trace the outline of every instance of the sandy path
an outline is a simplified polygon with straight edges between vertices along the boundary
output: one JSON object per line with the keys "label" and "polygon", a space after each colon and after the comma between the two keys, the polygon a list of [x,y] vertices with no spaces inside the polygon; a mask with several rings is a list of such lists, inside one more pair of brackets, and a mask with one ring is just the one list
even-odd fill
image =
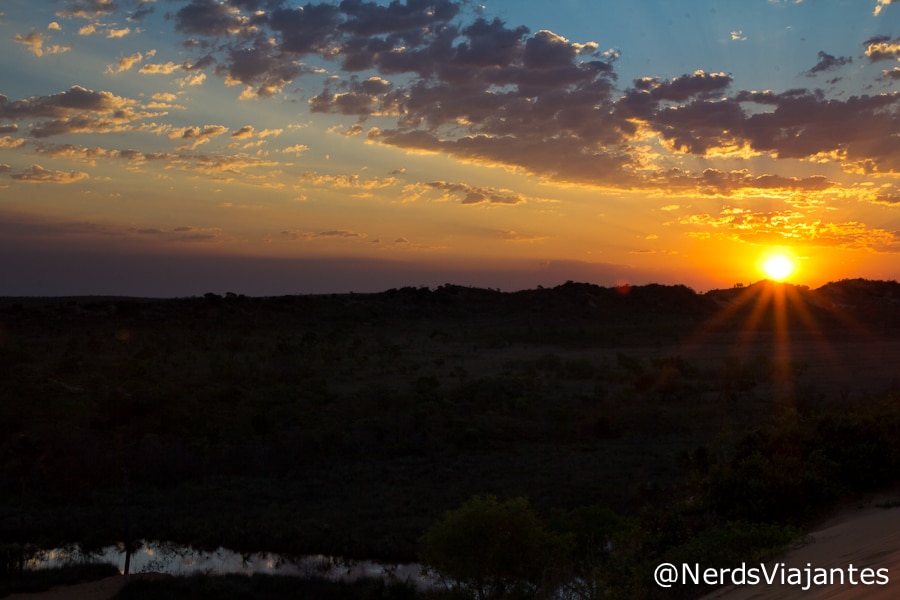
{"label": "sandy path", "polygon": [[22,593],[13,594],[6,597],[6,600],[108,600],[114,597],[127,582],[133,579],[167,577],[167,575],[148,573],[146,574],[135,574],[127,576],[112,576],[96,581],[67,586],[56,587],[44,592],[26,594]]}
{"label": "sandy path", "polygon": [[[736,600],[789,599],[818,600],[822,599],[843,600],[859,599],[874,600],[886,600],[900,597],[900,507],[886,509],[875,506],[884,502],[897,503],[897,493],[873,500],[867,508],[847,510],[811,534],[813,542],[788,553],[779,561],[790,567],[805,569],[808,564],[813,568],[843,568],[845,579],[849,579],[848,567],[852,565],[859,569],[870,568],[874,570],[885,568],[890,581],[885,585],[850,585],[848,581],[841,585],[814,586],[804,593],[799,587],[778,585],[730,586],[705,596],[703,600]],[[857,572],[855,579],[861,578]]]}

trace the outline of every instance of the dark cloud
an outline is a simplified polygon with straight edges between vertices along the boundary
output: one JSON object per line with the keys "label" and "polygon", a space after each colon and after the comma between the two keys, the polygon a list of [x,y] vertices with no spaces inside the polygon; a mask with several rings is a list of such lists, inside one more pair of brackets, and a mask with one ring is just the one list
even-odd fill
{"label": "dark cloud", "polygon": [[316,5],[308,3],[304,6],[293,9],[282,8],[273,11],[269,19],[269,27],[278,34],[280,39],[279,50],[289,55],[296,55],[300,56],[317,52],[327,52],[332,44],[340,37],[339,27],[343,22],[338,8],[328,4],[320,4]]}
{"label": "dark cloud", "polygon": [[[898,94],[864,95],[832,100],[823,92],[798,89],[778,93],[735,90],[731,74],[697,71],[672,78],[646,77],[634,80],[624,90],[617,86],[616,52],[600,53],[596,42],[576,43],[545,29],[532,34],[528,28],[482,17],[462,0],[419,0],[311,2],[298,6],[279,0],[189,0],[172,14],[176,29],[193,38],[186,43],[199,57],[184,62],[183,70],[200,70],[215,66],[214,72],[228,83],[246,86],[241,95],[274,96],[301,75],[313,72],[310,58],[330,60],[345,71],[309,95],[311,111],[358,117],[351,131],[359,132],[360,123],[375,116],[391,118],[368,131],[369,140],[402,148],[446,153],[464,160],[511,166],[551,180],[632,188],[664,185],[671,176],[670,187],[693,186],[707,194],[780,184],[790,189],[831,185],[825,179],[794,179],[710,171],[698,174],[657,170],[644,148],[649,132],[673,152],[705,157],[724,152],[743,151],[779,158],[840,161],[846,170],[869,173],[900,173],[900,102]],[[76,131],[111,131],[143,116],[136,104],[109,94],[74,87],[66,93],[12,102],[0,98],[0,119],[46,119],[32,127],[31,136],[42,137]],[[866,57],[872,62],[900,58],[899,39],[882,36],[865,41]],[[836,57],[821,51],[809,75],[832,71],[851,63],[850,57]],[[66,1],[69,10],[96,14],[116,6],[109,0]],[[471,203],[495,201],[475,191]],[[900,70],[884,71],[885,79],[900,79]]]}
{"label": "dark cloud", "polygon": [[365,116],[375,112],[396,114],[399,110],[394,104],[394,96],[388,95],[393,86],[386,80],[376,77],[371,77],[363,81],[353,80],[349,82],[343,82],[339,87],[341,91],[335,92],[328,88],[308,101],[313,112],[323,112],[350,115]]}
{"label": "dark cloud", "polygon": [[478,19],[471,25],[463,29],[462,33],[466,39],[457,46],[454,58],[451,64],[455,67],[462,65],[470,67],[501,67],[510,65],[523,55],[523,38],[529,32],[528,28],[523,26],[512,29],[508,29],[503,21],[496,18],[490,22],[483,19]]}
{"label": "dark cloud", "polygon": [[228,80],[238,82],[248,86],[255,86],[257,96],[268,97],[278,92],[286,85],[302,74],[310,72],[309,68],[305,67],[300,63],[289,59],[282,59],[269,39],[257,38],[250,47],[240,47],[232,48],[229,52],[228,60],[216,68],[216,73],[224,76]]}
{"label": "dark cloud", "polygon": [[854,96],[846,100],[825,99],[821,94],[788,92],[782,94],[768,94],[766,98],[758,98],[763,104],[773,104],[774,110],[744,117],[743,136],[754,150],[770,153],[780,158],[804,158],[834,151],[844,152],[849,160],[876,159],[888,159],[895,165],[900,157],[900,140],[886,132],[900,131],[900,94],[890,94]]}
{"label": "dark cloud", "polygon": [[456,17],[460,10],[460,5],[450,0],[407,0],[406,4],[395,0],[385,7],[372,2],[364,2],[360,0],[343,0],[340,5],[340,11],[349,18],[340,26],[342,30],[357,36],[370,36],[411,32],[432,27],[438,23],[445,23]]}
{"label": "dark cloud", "polygon": [[831,187],[832,183],[827,178],[820,176],[801,178],[776,175],[754,175],[746,170],[740,170],[727,172],[716,169],[708,168],[701,173],[696,174],[674,169],[659,174],[653,185],[673,193],[698,191],[702,194],[727,196],[740,190],[788,190],[802,192],[820,191]]}
{"label": "dark cloud", "polygon": [[810,75],[814,75],[821,72],[831,71],[852,63],[852,57],[835,57],[823,51],[818,51],[818,63],[806,72]]}
{"label": "dark cloud", "polygon": [[46,96],[35,96],[27,99],[10,102],[6,101],[0,102],[0,118],[10,120],[47,117],[52,118],[59,118],[81,111],[99,113],[110,113],[128,109],[134,106],[135,102],[115,95],[110,92],[89,90],[77,85],[66,91]]}
{"label": "dark cloud", "polygon": [[524,66],[529,69],[568,68],[575,66],[574,62],[578,51],[565,39],[549,31],[542,30],[527,40],[524,52]]}
{"label": "dark cloud", "polygon": [[253,27],[252,19],[230,3],[213,0],[192,0],[190,3],[178,10],[174,17],[176,30],[193,35],[216,37],[220,36],[244,34],[248,33],[248,28]]}
{"label": "dark cloud", "polygon": [[130,21],[140,21],[152,14],[155,10],[155,6],[148,4],[142,4],[131,14],[126,18]]}

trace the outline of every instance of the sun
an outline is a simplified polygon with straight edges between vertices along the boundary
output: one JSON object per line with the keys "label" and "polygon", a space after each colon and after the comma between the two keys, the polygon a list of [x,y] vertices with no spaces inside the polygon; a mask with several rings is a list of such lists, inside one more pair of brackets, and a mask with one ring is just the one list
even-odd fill
{"label": "sun", "polygon": [[785,279],[793,273],[795,269],[794,261],[787,255],[782,253],[775,253],[766,258],[762,264],[762,269],[768,278],[775,281],[781,281]]}

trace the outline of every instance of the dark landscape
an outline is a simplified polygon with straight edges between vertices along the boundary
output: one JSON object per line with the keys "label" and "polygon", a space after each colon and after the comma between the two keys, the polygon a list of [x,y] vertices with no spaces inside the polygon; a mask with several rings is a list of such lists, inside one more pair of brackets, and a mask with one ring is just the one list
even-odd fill
{"label": "dark landscape", "polygon": [[[145,540],[295,556],[315,554],[398,563],[422,562],[460,582],[464,570],[447,556],[477,556],[489,543],[492,524],[503,518],[535,544],[517,542],[534,577],[482,561],[481,581],[452,592],[370,583],[308,592],[309,597],[545,597],[562,586],[578,598],[697,597],[710,590],[701,586],[661,591],[652,583],[652,568],[663,561],[699,561],[714,567],[773,557],[842,504],[895,485],[900,475],[900,283],[857,279],[834,282],[816,289],[768,281],[700,294],[684,286],[651,285],[611,288],[581,283],[513,292],[455,286],[392,289],[381,293],[252,297],[229,293],[177,299],[101,298],[0,298],[0,593],[17,591],[29,552],[74,543],[86,551]],[[188,586],[154,579],[127,585],[120,597],[248,597],[244,580],[196,583],[216,592],[160,591],[152,586]],[[297,587],[255,576],[258,597],[292,597]],[[468,514],[482,519],[478,534],[441,539],[442,524],[460,532]]]}

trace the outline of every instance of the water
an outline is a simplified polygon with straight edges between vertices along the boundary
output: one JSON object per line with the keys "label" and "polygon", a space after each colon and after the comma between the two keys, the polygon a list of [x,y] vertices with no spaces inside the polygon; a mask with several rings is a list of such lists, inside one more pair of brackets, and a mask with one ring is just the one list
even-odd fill
{"label": "water", "polygon": [[[256,553],[244,554],[221,548],[211,551],[198,550],[191,547],[156,541],[144,543],[131,555],[130,573],[155,572],[175,575],[236,573],[249,575],[254,573],[299,576],[318,576],[337,581],[352,581],[362,578],[381,578],[387,581],[409,581],[422,588],[434,587],[435,582],[421,573],[421,566],[415,563],[405,564],[387,564],[370,561],[353,561],[321,555],[290,557],[269,553]],[[28,563],[29,568],[48,568],[72,563],[94,561],[111,563],[119,567],[120,572],[124,570],[125,552],[123,546],[107,546],[96,552],[85,553],[77,546],[73,546],[39,551]]]}

